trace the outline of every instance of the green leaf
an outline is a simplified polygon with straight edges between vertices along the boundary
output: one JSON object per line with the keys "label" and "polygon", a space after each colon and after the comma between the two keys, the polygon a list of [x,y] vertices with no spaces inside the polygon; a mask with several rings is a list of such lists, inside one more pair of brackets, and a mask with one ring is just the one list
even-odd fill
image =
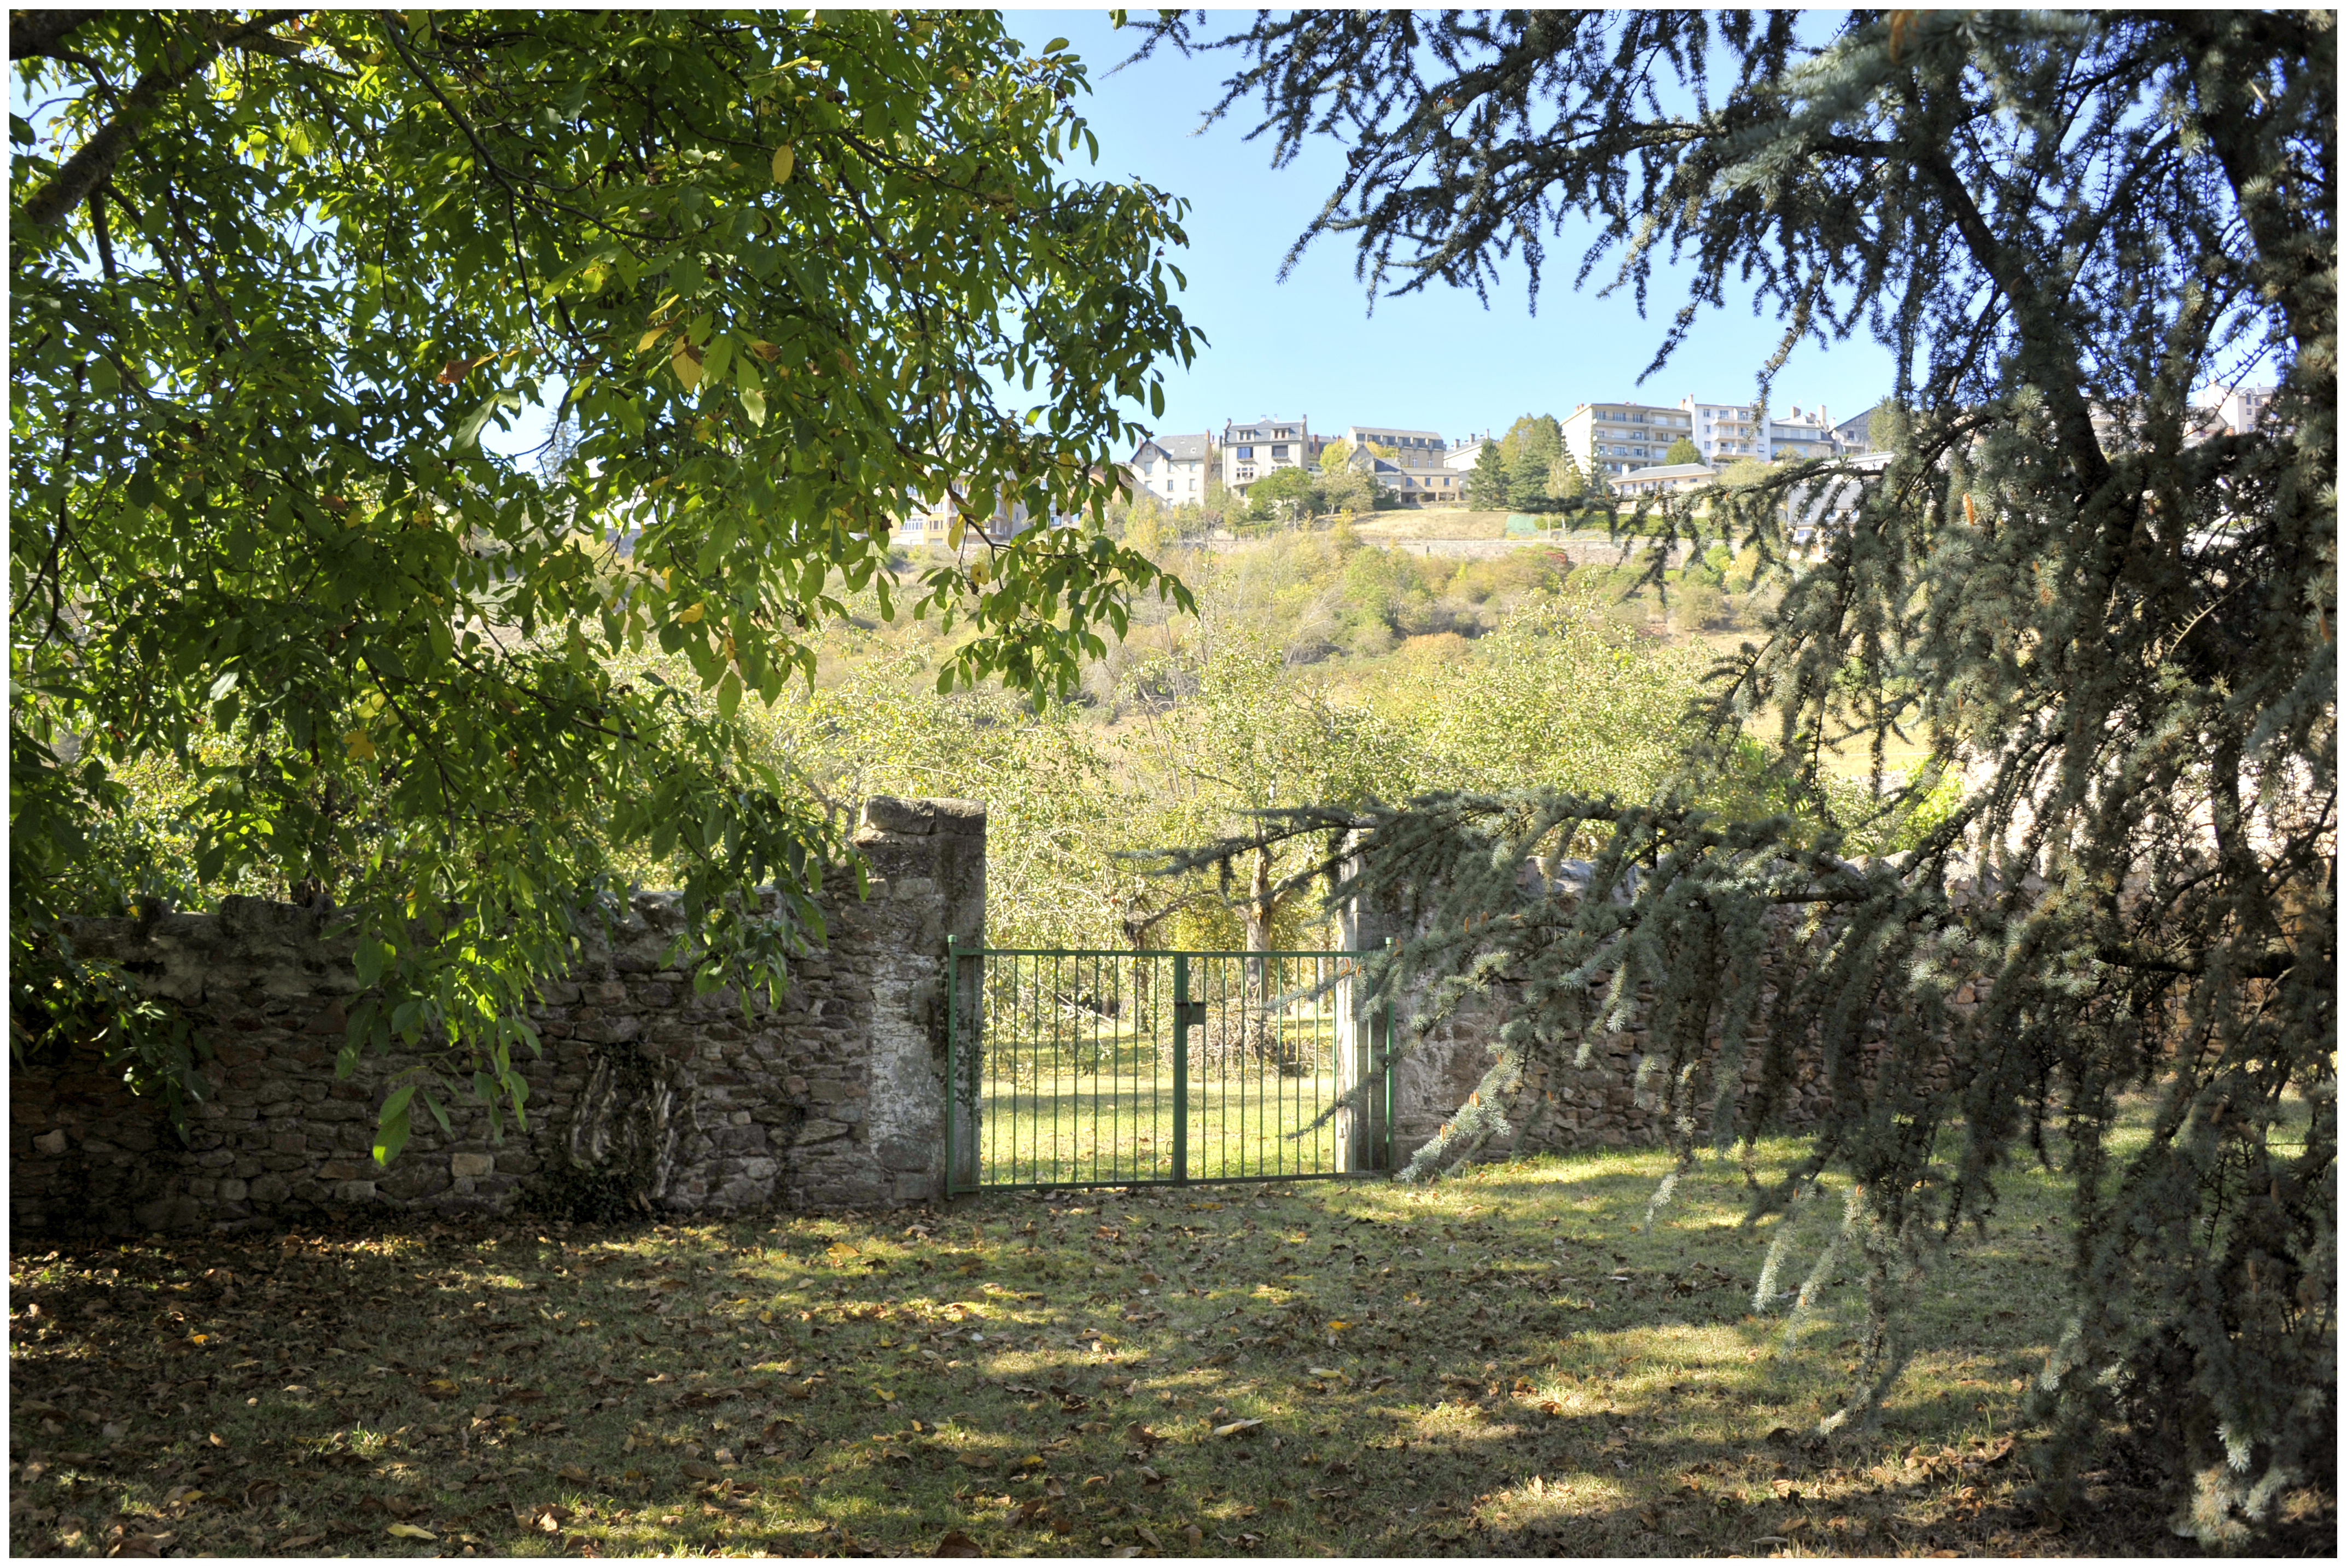
{"label": "green leaf", "polygon": [[721,715],[729,720],[734,716],[742,697],[743,684],[737,672],[729,668],[716,688],[716,702]]}
{"label": "green leaf", "polygon": [[395,955],[395,949],[374,935],[368,934],[359,938],[354,955],[356,978],[362,987],[372,988],[378,984],[388,963]]}
{"label": "green leaf", "polygon": [[408,1103],[413,1089],[403,1085],[387,1099],[379,1114],[377,1133],[373,1149],[374,1159],[379,1167],[387,1167],[404,1148],[410,1136]]}
{"label": "green leaf", "polygon": [[452,435],[450,447],[452,454],[461,455],[469,451],[477,452],[480,435],[489,420],[497,415],[503,405],[506,395],[499,393],[487,398],[457,424]]}

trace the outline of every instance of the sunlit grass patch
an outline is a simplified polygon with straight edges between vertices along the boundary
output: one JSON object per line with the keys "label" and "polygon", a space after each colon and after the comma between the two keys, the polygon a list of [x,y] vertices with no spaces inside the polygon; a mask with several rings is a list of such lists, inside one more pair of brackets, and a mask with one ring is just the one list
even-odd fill
{"label": "sunlit grass patch", "polygon": [[[132,1551],[466,1555],[928,1553],[951,1531],[994,1555],[1289,1555],[2166,1551],[2161,1510],[2121,1476],[2090,1480],[2088,1509],[2058,1534],[2019,1507],[2020,1466],[2004,1446],[2027,1376],[2054,1336],[2065,1195],[2051,1175],[2012,1171],[1988,1237],[1960,1241],[1922,1314],[1924,1345],[1873,1434],[1813,1448],[1801,1440],[1842,1397],[1854,1321],[1844,1287],[1788,1351],[1781,1313],[1755,1313],[1752,1288],[1777,1221],[1747,1231],[1742,1172],[1706,1162],[1641,1232],[1663,1153],[1624,1151],[1495,1165],[1422,1189],[1365,1184],[992,1195],[932,1210],[590,1230],[520,1226],[398,1237],[319,1234],[30,1250],[13,1257],[15,1551],[25,1553]],[[1758,1151],[1765,1173],[1795,1153],[1776,1143]]]}

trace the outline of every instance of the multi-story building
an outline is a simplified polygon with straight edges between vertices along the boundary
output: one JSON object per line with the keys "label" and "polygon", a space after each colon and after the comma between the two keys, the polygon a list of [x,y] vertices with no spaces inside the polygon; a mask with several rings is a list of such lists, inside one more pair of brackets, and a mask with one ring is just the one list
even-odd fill
{"label": "multi-story building", "polygon": [[1443,455],[1443,466],[1461,475],[1471,472],[1475,467],[1484,448],[1495,444],[1488,430],[1481,435],[1460,439],[1452,443]]}
{"label": "multi-story building", "polygon": [[[934,506],[913,497],[893,537],[898,544],[946,547],[957,512],[950,494]],[[1002,498],[983,529],[988,536],[999,540],[1017,536],[1031,526],[1030,514],[1023,503]],[[1072,518],[1054,518],[1054,525],[1071,523]],[[967,495],[967,486],[958,481],[954,488]]]}
{"label": "multi-story building", "polygon": [[1831,536],[1848,527],[1864,497],[1868,485],[1886,470],[1894,456],[1886,450],[1857,454],[1847,466],[1867,477],[1829,479],[1817,485],[1793,486],[1785,502],[1789,541],[1796,553],[1813,559],[1822,552]]}
{"label": "multi-story building", "polygon": [[1613,478],[1661,462],[1674,440],[1693,434],[1696,417],[1691,409],[1615,403],[1596,405],[1582,404],[1560,422],[1564,445],[1584,474]]}
{"label": "multi-story building", "polygon": [[1459,500],[1464,497],[1465,473],[1450,463],[1451,448],[1437,432],[1393,427],[1347,425],[1343,437],[1358,451],[1375,446],[1392,456],[1371,455],[1375,461],[1368,470],[1377,483],[1409,506],[1420,506]]}
{"label": "multi-story building", "polygon": [[1398,461],[1408,467],[1440,466],[1448,450],[1446,441],[1434,431],[1375,426],[1347,425],[1343,437],[1353,446],[1374,445],[1392,448]]}
{"label": "multi-story building", "polygon": [[1871,422],[1880,404],[1868,407],[1865,412],[1844,420],[1833,426],[1838,451],[1845,455],[1862,454],[1877,450],[1870,433]]}
{"label": "multi-story building", "polygon": [[1785,415],[1771,416],[1768,422],[1767,449],[1762,456],[1770,460],[1803,460],[1833,456],[1840,449],[1837,431],[1821,405],[1805,412],[1797,405],[1791,405]]}
{"label": "multi-story building", "polygon": [[1126,466],[1133,474],[1136,488],[1150,493],[1169,506],[1201,500],[1214,459],[1214,444],[1210,432],[1158,436],[1141,443]]}
{"label": "multi-story building", "polygon": [[2192,400],[2197,406],[2208,410],[2228,432],[2246,435],[2259,424],[2279,390],[2275,385],[2233,387],[2216,384],[2194,393]]}
{"label": "multi-story building", "polygon": [[1442,466],[1422,467],[1379,456],[1367,448],[1356,446],[1347,460],[1350,467],[1368,475],[1379,489],[1395,497],[1405,507],[1420,507],[1460,501],[1464,497],[1467,476]]}
{"label": "multi-story building", "polygon": [[1312,440],[1307,417],[1299,416],[1294,419],[1265,418],[1247,423],[1226,422],[1220,446],[1222,485],[1243,496],[1255,479],[1281,467],[1309,466],[1317,456],[1319,445]]}
{"label": "multi-story building", "polygon": [[1768,459],[1768,425],[1764,405],[1754,404],[1727,405],[1697,402],[1690,395],[1678,405],[1689,421],[1687,433],[1707,464],[1717,469],[1745,458]]}

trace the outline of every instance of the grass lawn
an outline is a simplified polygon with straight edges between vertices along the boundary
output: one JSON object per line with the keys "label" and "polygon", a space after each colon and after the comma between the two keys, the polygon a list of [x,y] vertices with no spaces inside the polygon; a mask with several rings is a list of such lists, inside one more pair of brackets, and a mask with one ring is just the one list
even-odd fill
{"label": "grass lawn", "polygon": [[[2049,1177],[2014,1176],[1994,1234],[1955,1253],[1882,1430],[1822,1448],[1795,1440],[1833,1401],[1850,1353],[1850,1303],[1837,1298],[1787,1355],[1781,1319],[1752,1317],[1752,1286],[1768,1235],[1739,1231],[1736,1173],[1706,1168],[1639,1235],[1663,1155],[1641,1152],[1515,1162],[1424,1190],[1355,1183],[981,1197],[934,1211],[664,1225],[281,1234],[32,1249],[12,1255],[11,1553],[589,1554],[933,1553],[941,1544],[995,1555],[2181,1553],[2137,1474],[2101,1471],[2066,1531],[2022,1511],[2007,1422],[2056,1327],[2059,1191]],[[2336,1521],[2299,1498],[2298,1549],[2329,1553]]]}

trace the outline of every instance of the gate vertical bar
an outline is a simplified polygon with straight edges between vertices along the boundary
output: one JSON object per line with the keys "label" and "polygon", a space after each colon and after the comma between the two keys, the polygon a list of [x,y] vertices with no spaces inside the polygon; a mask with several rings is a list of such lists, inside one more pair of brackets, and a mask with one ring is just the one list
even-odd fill
{"label": "gate vertical bar", "polygon": [[958,970],[954,933],[947,933],[948,1048],[945,1106],[945,1194],[949,1199],[953,1194],[956,1171],[954,1122],[960,1084],[957,1072],[957,1055]]}
{"label": "gate vertical bar", "polygon": [[1190,1023],[1189,993],[1190,973],[1188,954],[1178,953],[1174,956],[1174,1180],[1177,1185],[1188,1183],[1188,1051]]}
{"label": "gate vertical bar", "polygon": [[1394,1000],[1388,997],[1385,1002],[1385,1173],[1390,1177],[1394,1172]]}

